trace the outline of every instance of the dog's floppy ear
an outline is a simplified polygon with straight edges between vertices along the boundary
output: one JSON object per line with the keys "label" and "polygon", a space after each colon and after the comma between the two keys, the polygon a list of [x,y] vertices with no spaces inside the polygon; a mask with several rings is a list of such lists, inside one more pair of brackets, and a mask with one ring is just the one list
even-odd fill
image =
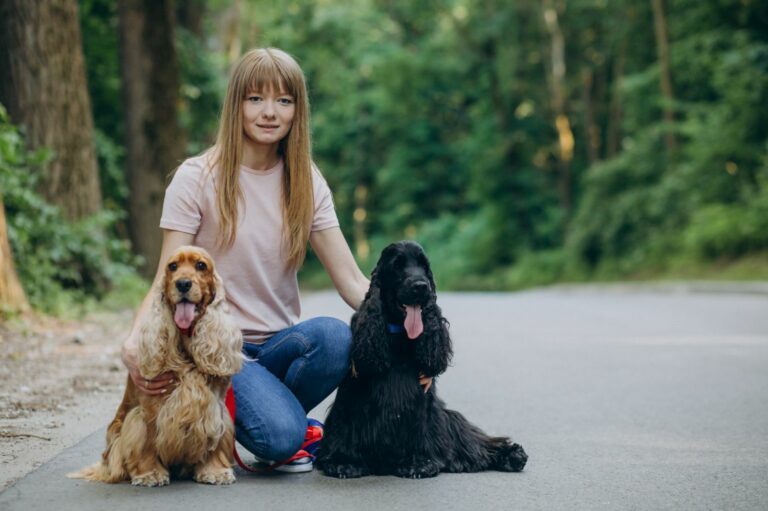
{"label": "dog's floppy ear", "polygon": [[222,281],[218,273],[214,271],[214,277],[215,289],[212,301],[195,325],[192,337],[188,342],[186,348],[192,357],[197,367],[201,372],[217,376],[230,376],[239,372],[243,360],[242,349],[243,338],[242,333],[229,314]]}
{"label": "dog's floppy ear", "polygon": [[146,320],[140,330],[138,345],[139,365],[139,371],[146,379],[152,379],[165,371],[168,366],[169,358],[177,354],[176,348],[179,339],[179,335],[173,319],[173,313],[168,306],[163,295],[163,284],[162,282],[153,289],[154,295],[150,310]]}
{"label": "dog's floppy ear", "polygon": [[432,289],[432,294],[431,298],[422,311],[422,316],[424,323],[424,331],[416,347],[416,355],[423,373],[428,376],[435,376],[445,371],[450,363],[453,354],[451,341],[448,329],[449,323],[443,316],[440,308],[436,302],[436,288],[434,279],[428,259],[424,253],[423,265]]}
{"label": "dog's floppy ear", "polygon": [[431,287],[433,300],[436,299],[436,285],[430,263],[428,259],[425,254],[424,259],[424,268]]}
{"label": "dog's floppy ear", "polygon": [[351,323],[352,335],[351,358],[354,374],[363,376],[367,374],[374,374],[386,371],[390,365],[390,347],[382,307],[380,289],[375,269],[371,281],[371,285],[359,310],[353,315]]}
{"label": "dog's floppy ear", "polygon": [[213,273],[213,280],[214,286],[211,303],[210,302],[209,306],[217,306],[224,301],[225,295],[223,281],[218,273],[214,268]]}
{"label": "dog's floppy ear", "polygon": [[450,363],[453,354],[451,341],[448,329],[450,323],[443,317],[439,307],[433,299],[421,310],[424,323],[424,331],[416,346],[416,356],[421,370],[427,376],[436,376],[444,372]]}

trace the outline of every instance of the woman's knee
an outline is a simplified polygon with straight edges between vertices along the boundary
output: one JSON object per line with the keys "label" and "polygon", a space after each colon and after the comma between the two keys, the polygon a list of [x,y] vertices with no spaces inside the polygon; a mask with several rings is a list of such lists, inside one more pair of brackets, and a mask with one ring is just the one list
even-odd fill
{"label": "woman's knee", "polygon": [[290,457],[300,449],[305,436],[307,425],[306,415],[285,413],[262,418],[264,423],[256,427],[249,427],[244,425],[238,429],[238,440],[256,455],[262,459],[274,461],[281,461]]}
{"label": "woman's knee", "polygon": [[307,423],[306,416],[302,415],[300,418],[294,417],[289,418],[285,417],[281,420],[274,423],[270,432],[266,455],[268,459],[279,461],[287,459],[298,451],[303,443],[307,428]]}
{"label": "woman's knee", "polygon": [[300,447],[303,441],[307,426],[306,414],[302,406],[293,394],[273,375],[265,368],[256,362],[247,362],[233,380],[233,384],[236,401],[236,432],[238,441],[250,451],[260,458],[274,460],[283,460],[294,454]]}

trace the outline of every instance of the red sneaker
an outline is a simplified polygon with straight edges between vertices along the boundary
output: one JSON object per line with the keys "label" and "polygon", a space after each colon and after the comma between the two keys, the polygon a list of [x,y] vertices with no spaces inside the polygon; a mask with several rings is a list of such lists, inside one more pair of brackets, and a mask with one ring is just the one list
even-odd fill
{"label": "red sneaker", "polygon": [[319,446],[323,436],[323,424],[319,421],[309,418],[307,430],[305,434],[305,438],[300,450],[288,459],[281,462],[269,464],[268,469],[280,472],[291,473],[298,473],[309,472],[313,470],[313,462],[315,458],[314,454]]}

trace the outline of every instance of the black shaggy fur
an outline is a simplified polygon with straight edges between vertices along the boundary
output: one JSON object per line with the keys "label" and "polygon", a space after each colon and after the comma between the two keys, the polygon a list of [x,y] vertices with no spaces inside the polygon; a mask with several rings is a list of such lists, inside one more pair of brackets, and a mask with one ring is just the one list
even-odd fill
{"label": "black shaggy fur", "polygon": [[[522,471],[528,457],[522,447],[505,437],[490,437],[469,422],[459,413],[445,408],[444,402],[437,397],[434,383],[426,394],[418,382],[419,373],[435,377],[445,371],[453,354],[448,325],[436,303],[435,285],[427,258],[418,244],[406,241],[392,244],[385,248],[372,276],[370,288],[360,309],[352,318],[352,369],[340,386],[325,425],[325,435],[315,464],[328,476],[343,478],[390,474],[411,478],[434,477],[440,472],[474,472],[486,470]],[[423,332],[413,340],[405,332],[389,333],[386,323],[402,325],[405,317],[404,305],[421,305]]]}

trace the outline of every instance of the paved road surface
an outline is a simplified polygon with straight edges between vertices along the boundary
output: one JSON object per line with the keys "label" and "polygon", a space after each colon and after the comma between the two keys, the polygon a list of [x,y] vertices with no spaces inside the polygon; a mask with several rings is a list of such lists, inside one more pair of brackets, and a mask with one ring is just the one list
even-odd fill
{"label": "paved road surface", "polygon": [[[235,486],[217,488],[176,481],[166,488],[149,489],[66,480],[64,474],[96,460],[103,446],[103,430],[95,433],[0,494],[0,510],[59,510],[218,509],[319,510],[368,509],[405,510],[648,509],[768,509],[768,294],[713,287],[690,293],[673,290],[576,287],[507,294],[442,294],[438,300],[450,321],[455,345],[455,363],[436,385],[446,402],[492,434],[510,434],[529,452],[530,462],[524,473],[443,474],[434,479],[414,481],[382,476],[343,481],[312,474],[256,477],[241,473]],[[348,319],[348,310],[333,293],[320,293],[305,298],[304,317],[322,314]],[[313,416],[324,417],[327,402],[316,409]]]}

